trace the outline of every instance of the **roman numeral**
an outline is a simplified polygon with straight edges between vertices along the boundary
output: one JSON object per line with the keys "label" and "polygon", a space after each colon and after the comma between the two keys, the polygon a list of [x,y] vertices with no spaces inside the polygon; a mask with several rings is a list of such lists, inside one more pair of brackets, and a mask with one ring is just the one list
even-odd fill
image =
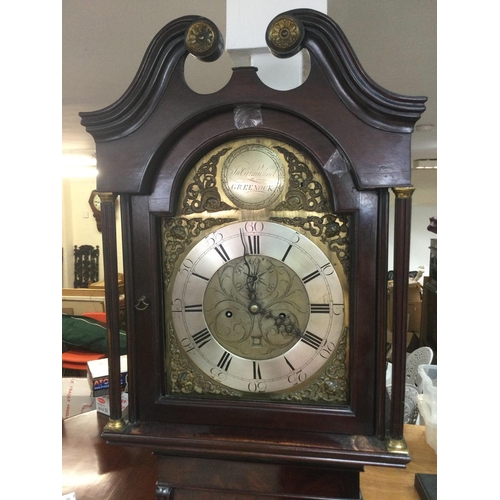
{"label": "roman numeral", "polygon": [[193,335],[192,337],[196,345],[200,348],[202,347],[209,342],[212,338],[210,333],[206,328],[202,330]]}
{"label": "roman numeral", "polygon": [[320,272],[316,270],[303,278],[302,279],[303,283],[305,284],[318,277],[319,275],[320,277]]}
{"label": "roman numeral", "polygon": [[330,312],[330,305],[331,304],[328,303],[324,304],[311,304],[311,313],[322,313],[329,314]]}
{"label": "roman numeral", "polygon": [[260,367],[258,363],[254,361],[253,362],[253,378],[256,379],[262,379]]}
{"label": "roman numeral", "polygon": [[301,339],[301,341],[310,346],[311,347],[316,350],[319,348],[321,344],[323,339],[308,331],[306,331],[303,335]]}
{"label": "roman numeral", "polygon": [[225,263],[226,262],[229,260],[229,257],[225,249],[222,244],[216,247],[215,248],[216,251]]}
{"label": "roman numeral", "polygon": [[260,252],[260,236],[258,235],[248,235],[249,251],[250,254],[259,254]]}
{"label": "roman numeral", "polygon": [[289,253],[292,248],[292,245],[289,245],[286,251],[281,260],[284,262],[287,257]]}
{"label": "roman numeral", "polygon": [[225,352],[222,356],[217,365],[217,366],[223,370],[227,371],[229,368],[230,364],[232,360],[232,356],[229,352]]}
{"label": "roman numeral", "polygon": [[201,304],[197,304],[195,305],[186,305],[184,306],[184,310],[186,313],[191,312],[202,312],[202,306]]}

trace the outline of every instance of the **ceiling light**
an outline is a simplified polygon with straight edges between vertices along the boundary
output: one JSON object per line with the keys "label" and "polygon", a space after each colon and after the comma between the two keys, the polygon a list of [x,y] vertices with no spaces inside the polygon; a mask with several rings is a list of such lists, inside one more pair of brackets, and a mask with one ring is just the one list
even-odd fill
{"label": "ceiling light", "polygon": [[74,153],[64,153],[62,156],[62,167],[96,167],[96,162],[95,153],[91,152],[76,152]]}
{"label": "ceiling light", "polygon": [[434,129],[434,125],[432,124],[422,124],[416,126],[416,131],[421,132],[429,131],[433,131]]}
{"label": "ceiling light", "polygon": [[418,159],[413,162],[413,169],[437,169],[437,159]]}
{"label": "ceiling light", "polygon": [[62,156],[62,178],[83,178],[96,177],[97,175],[95,152],[91,152],[79,151],[77,152],[65,152]]}

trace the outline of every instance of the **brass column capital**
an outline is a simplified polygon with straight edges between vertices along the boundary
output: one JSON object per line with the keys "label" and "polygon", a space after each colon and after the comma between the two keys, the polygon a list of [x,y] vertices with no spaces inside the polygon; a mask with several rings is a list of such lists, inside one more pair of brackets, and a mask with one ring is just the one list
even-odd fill
{"label": "brass column capital", "polygon": [[396,187],[392,188],[393,191],[396,197],[396,198],[400,199],[411,198],[415,190],[415,187],[411,186],[407,186],[409,187]]}
{"label": "brass column capital", "polygon": [[116,198],[116,196],[114,193],[110,192],[101,192],[97,191],[97,195],[98,194],[102,204],[102,202],[114,202]]}

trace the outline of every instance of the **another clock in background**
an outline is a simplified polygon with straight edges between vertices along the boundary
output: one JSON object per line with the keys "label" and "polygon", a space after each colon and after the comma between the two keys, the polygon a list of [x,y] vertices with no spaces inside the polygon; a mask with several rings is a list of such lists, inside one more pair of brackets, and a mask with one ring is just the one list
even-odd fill
{"label": "another clock in background", "polygon": [[101,200],[99,195],[95,189],[91,193],[89,200],[89,204],[92,210],[94,218],[96,221],[97,228],[100,233],[101,231]]}

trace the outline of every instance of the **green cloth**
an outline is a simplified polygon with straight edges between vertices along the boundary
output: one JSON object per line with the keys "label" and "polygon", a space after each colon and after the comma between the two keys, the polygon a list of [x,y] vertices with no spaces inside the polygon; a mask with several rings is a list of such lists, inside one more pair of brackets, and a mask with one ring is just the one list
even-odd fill
{"label": "green cloth", "polygon": [[[73,349],[86,350],[97,353],[102,353],[108,356],[107,343],[107,328],[100,322],[94,319],[81,316],[62,314],[62,335],[63,351]],[[126,333],[123,329],[119,331],[120,341],[120,355],[127,354],[126,343]]]}

